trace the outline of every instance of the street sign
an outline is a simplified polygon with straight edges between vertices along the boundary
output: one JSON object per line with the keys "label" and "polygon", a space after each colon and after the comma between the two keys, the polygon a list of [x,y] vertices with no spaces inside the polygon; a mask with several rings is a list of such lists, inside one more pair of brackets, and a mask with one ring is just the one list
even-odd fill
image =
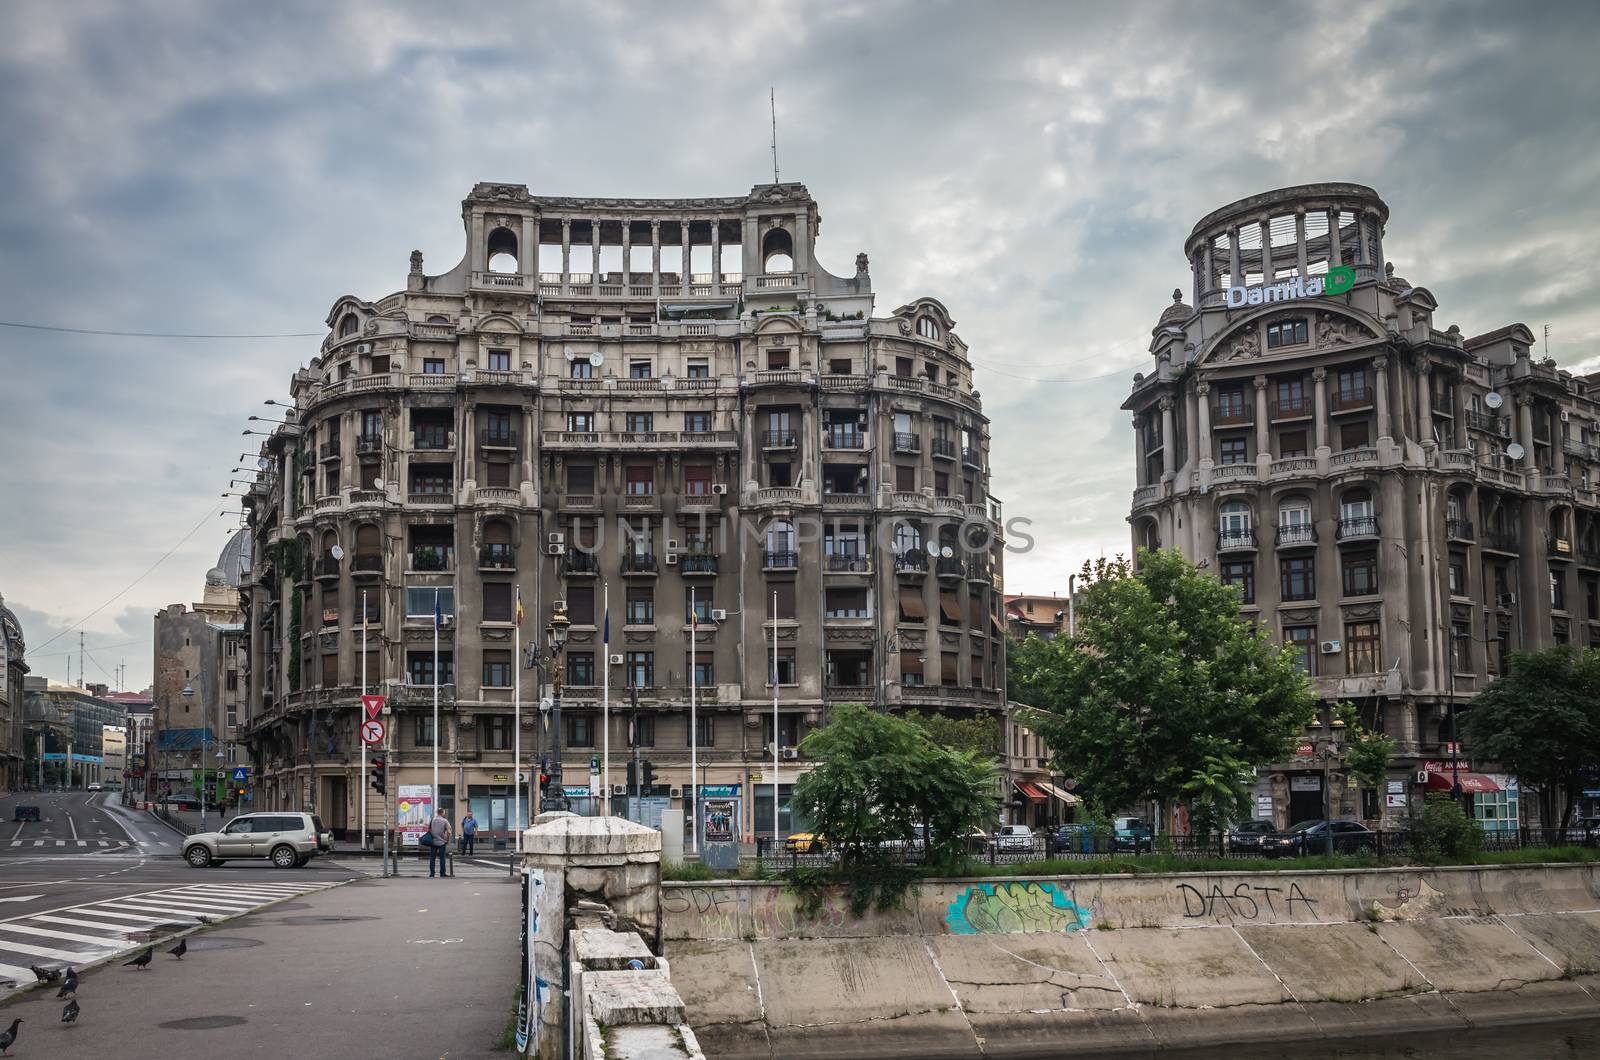
{"label": "street sign", "polygon": [[248,775],[248,769],[245,767],[236,767],[232,772],[232,780],[236,782],[246,782]]}
{"label": "street sign", "polygon": [[367,718],[376,719],[382,711],[386,703],[386,697],[381,695],[362,695],[361,699]]}
{"label": "street sign", "polygon": [[381,743],[385,735],[385,727],[383,721],[376,719],[370,719],[362,723],[360,730],[360,735],[364,744],[373,745]]}

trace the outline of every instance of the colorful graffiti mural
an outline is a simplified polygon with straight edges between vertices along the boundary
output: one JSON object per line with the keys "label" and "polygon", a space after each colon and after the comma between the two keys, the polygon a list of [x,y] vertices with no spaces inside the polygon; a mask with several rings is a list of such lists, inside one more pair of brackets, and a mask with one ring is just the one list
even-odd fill
{"label": "colorful graffiti mural", "polygon": [[1049,882],[1004,882],[974,884],[964,889],[949,906],[945,918],[946,929],[952,934],[1047,932],[1071,932],[1088,927],[1092,918],[1089,909],[1079,906],[1064,888]]}

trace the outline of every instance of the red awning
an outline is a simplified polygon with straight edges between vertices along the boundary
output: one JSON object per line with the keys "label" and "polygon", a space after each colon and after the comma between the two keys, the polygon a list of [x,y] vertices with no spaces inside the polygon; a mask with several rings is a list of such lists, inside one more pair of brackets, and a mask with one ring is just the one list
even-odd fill
{"label": "red awning", "polygon": [[1477,773],[1462,771],[1453,775],[1448,771],[1430,771],[1425,786],[1426,791],[1453,791],[1455,779],[1459,779],[1462,791],[1469,794],[1478,794],[1495,793],[1501,790],[1498,784],[1489,776]]}
{"label": "red awning", "polygon": [[1036,804],[1042,804],[1047,800],[1047,795],[1037,787],[1031,784],[1023,782],[1018,782],[1016,786],[1030,801]]}

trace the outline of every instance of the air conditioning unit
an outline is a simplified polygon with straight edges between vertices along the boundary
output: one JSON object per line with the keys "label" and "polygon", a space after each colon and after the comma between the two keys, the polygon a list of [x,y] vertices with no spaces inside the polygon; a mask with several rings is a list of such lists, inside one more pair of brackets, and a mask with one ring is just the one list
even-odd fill
{"label": "air conditioning unit", "polygon": [[1497,605],[1501,607],[1510,607],[1515,606],[1517,602],[1517,598],[1515,593],[1502,593],[1497,596]]}
{"label": "air conditioning unit", "polygon": [[668,539],[666,543],[666,548],[668,552],[676,552],[681,550],[681,545],[676,539]]}
{"label": "air conditioning unit", "polygon": [[1564,423],[1570,421],[1570,412],[1566,410],[1561,410],[1559,414],[1559,420]]}
{"label": "air conditioning unit", "polygon": [[781,758],[785,760],[793,760],[798,758],[798,750],[794,747],[783,747],[780,751]]}
{"label": "air conditioning unit", "polygon": [[619,784],[612,784],[612,796],[624,796],[628,795],[628,789],[625,785]]}
{"label": "air conditioning unit", "polygon": [[564,533],[558,532],[550,532],[547,537],[548,544],[565,544],[565,537]]}
{"label": "air conditioning unit", "polygon": [[1321,641],[1320,648],[1321,654],[1338,654],[1342,649],[1341,641],[1336,640]]}
{"label": "air conditioning unit", "polygon": [[683,789],[676,787],[669,788],[669,798],[678,798],[683,797]]}
{"label": "air conditioning unit", "polygon": [[677,565],[679,560],[678,555],[674,552],[668,552],[664,558],[664,563],[667,565]]}
{"label": "air conditioning unit", "polygon": [[[373,347],[371,343],[362,343],[357,345],[357,354],[371,354]],[[1566,413],[1563,413],[1563,419],[1566,419]]]}
{"label": "air conditioning unit", "polygon": [[722,622],[727,620],[728,612],[724,609],[712,609],[710,612],[710,619],[714,622]]}
{"label": "air conditioning unit", "polygon": [[624,662],[624,656],[621,654],[610,654],[609,659],[610,665],[622,665]]}
{"label": "air conditioning unit", "polygon": [[562,555],[566,552],[564,544],[555,543],[547,544],[547,554],[554,556]]}
{"label": "air conditioning unit", "polygon": [[711,493],[714,495],[726,495],[728,492],[728,486],[723,483],[714,483],[711,487]]}

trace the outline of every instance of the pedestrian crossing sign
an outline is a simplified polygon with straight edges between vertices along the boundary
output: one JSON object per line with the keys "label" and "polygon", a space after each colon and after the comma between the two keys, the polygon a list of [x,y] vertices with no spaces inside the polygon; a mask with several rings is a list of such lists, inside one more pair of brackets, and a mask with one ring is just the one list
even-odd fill
{"label": "pedestrian crossing sign", "polygon": [[246,767],[235,767],[232,772],[232,780],[241,783],[247,781],[248,771]]}

